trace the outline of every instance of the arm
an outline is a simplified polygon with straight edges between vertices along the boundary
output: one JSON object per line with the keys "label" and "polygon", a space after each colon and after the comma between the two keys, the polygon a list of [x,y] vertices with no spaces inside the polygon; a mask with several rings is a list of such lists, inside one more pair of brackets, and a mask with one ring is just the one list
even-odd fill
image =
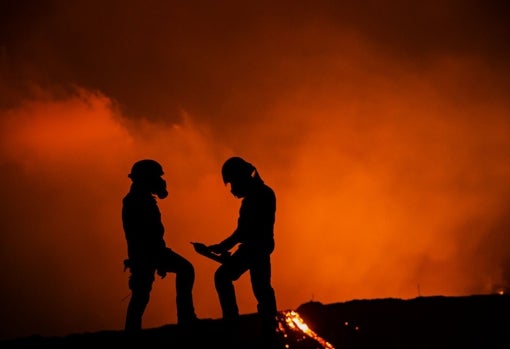
{"label": "arm", "polygon": [[218,244],[210,245],[209,248],[212,252],[217,253],[222,253],[230,250],[231,249],[239,242],[238,237],[237,230],[236,230],[228,237],[219,243]]}

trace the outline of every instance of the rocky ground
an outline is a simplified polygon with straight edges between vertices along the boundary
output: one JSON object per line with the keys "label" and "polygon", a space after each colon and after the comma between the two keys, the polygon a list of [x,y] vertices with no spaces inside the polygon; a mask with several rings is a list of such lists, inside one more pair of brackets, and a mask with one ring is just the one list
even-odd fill
{"label": "rocky ground", "polygon": [[347,302],[327,305],[310,302],[299,307],[297,311],[310,326],[316,329],[317,334],[328,340],[336,348],[435,348],[510,348],[510,295],[476,295],[461,297],[420,297],[408,300],[394,299],[357,300]]}
{"label": "rocky ground", "polygon": [[[481,348],[485,349],[498,348],[510,348],[510,295],[474,295],[458,297],[420,297],[407,300],[389,299],[354,300],[346,302],[330,304],[323,304],[319,302],[308,302],[293,310],[280,311],[280,328],[278,333],[282,346],[289,349],[303,349],[398,348],[414,349],[425,348]],[[49,337],[33,336],[0,342],[0,348],[49,348],[88,347],[109,345],[120,346],[139,346],[147,349],[165,346],[176,349],[185,348],[227,348],[231,344],[229,340],[230,334],[224,330],[220,319],[206,319],[200,321],[192,333],[183,333],[174,325],[170,325],[144,330],[139,338],[128,338],[120,331],[106,331],[72,334],[62,337]],[[256,314],[242,315],[238,341],[233,347],[241,349],[269,349],[262,343]]]}

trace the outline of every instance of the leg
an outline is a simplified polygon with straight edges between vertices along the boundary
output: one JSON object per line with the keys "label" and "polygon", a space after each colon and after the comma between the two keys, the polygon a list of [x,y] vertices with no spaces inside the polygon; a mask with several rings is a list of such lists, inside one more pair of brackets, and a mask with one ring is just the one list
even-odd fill
{"label": "leg", "polygon": [[236,300],[235,290],[232,279],[229,272],[228,268],[223,265],[216,270],[214,277],[215,286],[219,299],[220,304],[222,311],[222,315],[224,319],[231,319],[239,317],[239,312]]}
{"label": "leg", "polygon": [[270,255],[256,257],[250,270],[250,277],[253,291],[258,303],[257,304],[257,308],[260,317],[264,338],[273,344],[276,339],[277,321],[277,307],[275,293],[271,285],[271,272]]}
{"label": "leg", "polygon": [[235,289],[233,282],[239,278],[242,274],[248,270],[246,256],[238,250],[230,257],[230,259],[219,267],[215,273],[214,277],[215,285],[221,306],[225,335],[229,339],[228,348],[239,348],[239,334],[240,330],[239,317],[239,311],[236,299]]}
{"label": "leg", "polygon": [[196,320],[197,318],[195,312],[192,293],[195,277],[195,273],[193,265],[186,259],[168,248],[165,254],[163,264],[165,271],[176,273],[176,295],[177,315],[178,323],[186,325]]}
{"label": "leg", "polygon": [[142,318],[145,310],[150,298],[150,294],[154,278],[154,269],[150,268],[142,269],[138,269],[132,268],[132,270],[129,281],[129,287],[132,293],[130,301],[128,305],[125,322],[125,331],[129,333],[135,333],[141,331],[142,327]]}
{"label": "leg", "polygon": [[242,274],[248,270],[248,267],[246,255],[239,250],[237,250],[230,258],[230,259],[218,268],[214,276],[215,286],[219,299],[222,311],[223,319],[227,321],[236,321],[239,316],[239,311],[237,303],[233,281],[237,280]]}

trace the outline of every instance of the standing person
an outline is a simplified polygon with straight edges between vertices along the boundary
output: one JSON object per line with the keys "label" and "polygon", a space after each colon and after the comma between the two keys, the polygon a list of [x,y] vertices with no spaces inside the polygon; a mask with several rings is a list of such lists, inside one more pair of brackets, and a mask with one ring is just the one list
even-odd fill
{"label": "standing person", "polygon": [[232,330],[235,332],[239,317],[239,313],[233,281],[238,280],[245,272],[249,271],[252,289],[257,302],[257,312],[260,316],[264,339],[271,345],[276,344],[277,314],[277,307],[274,289],[271,284],[271,262],[270,257],[275,247],[274,236],[274,229],[276,206],[276,197],[274,192],[262,179],[254,166],[240,157],[231,157],[222,165],[222,177],[225,184],[230,184],[230,191],[234,197],[242,199],[236,228],[232,234],[218,244],[208,246],[211,251],[218,254],[229,252],[234,246],[238,246],[231,256],[219,266],[214,275],[215,286],[221,306],[223,319],[228,326],[233,326]]}
{"label": "standing person", "polygon": [[133,181],[129,191],[122,201],[122,220],[127,246],[128,259],[125,260],[125,267],[130,269],[129,286],[131,296],[125,320],[125,332],[130,333],[138,333],[142,328],[142,317],[149,302],[150,296],[156,273],[163,278],[170,272],[176,274],[175,282],[176,290],[177,316],[177,325],[187,331],[197,319],[194,308],[192,293],[195,276],[194,267],[189,261],[168,247],[165,242],[164,237],[165,230],[162,221],[156,198],[163,199],[168,196],[166,182],[162,177],[164,173],[162,166],[156,161],[149,158],[135,162],[128,177]]}

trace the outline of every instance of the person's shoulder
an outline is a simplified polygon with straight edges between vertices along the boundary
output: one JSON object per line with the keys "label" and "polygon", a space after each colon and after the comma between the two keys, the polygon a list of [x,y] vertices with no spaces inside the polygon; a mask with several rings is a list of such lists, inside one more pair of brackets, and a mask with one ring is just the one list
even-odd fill
{"label": "person's shoulder", "polygon": [[262,190],[260,191],[265,195],[275,197],[276,195],[274,190],[268,185],[264,182],[261,186]]}
{"label": "person's shoulder", "polygon": [[267,190],[274,193],[274,191],[268,184],[264,183],[264,185],[266,189]]}

